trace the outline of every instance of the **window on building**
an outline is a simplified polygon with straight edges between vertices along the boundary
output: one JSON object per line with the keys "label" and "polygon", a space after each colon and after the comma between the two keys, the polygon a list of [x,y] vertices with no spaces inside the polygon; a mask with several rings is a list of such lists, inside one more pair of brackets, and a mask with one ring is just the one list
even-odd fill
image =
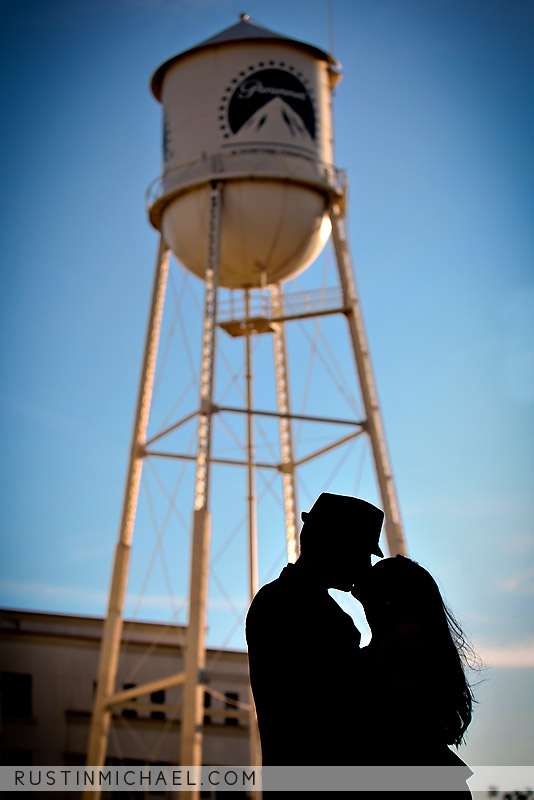
{"label": "window on building", "polygon": [[[137,718],[138,714],[137,715],[137,710],[130,708],[124,708],[122,711],[123,718]],[[131,689],[136,687],[136,683],[124,683],[123,686],[123,690]],[[128,702],[134,702],[133,700]]]}
{"label": "window on building", "polygon": [[32,676],[28,674],[12,672],[2,672],[0,678],[0,691],[2,699],[2,719],[13,718],[28,719],[32,717]]}
{"label": "window on building", "polygon": [[[165,704],[165,690],[157,690],[159,691],[152,692],[150,696],[151,703],[156,704]],[[166,717],[165,712],[161,711],[152,710],[149,716],[153,719],[165,719]]]}
{"label": "window on building", "polygon": [[[236,710],[236,707],[234,703],[228,701],[238,701],[239,697],[237,692],[226,692],[225,695],[227,699],[225,706],[225,708],[229,709]],[[234,717],[225,717],[225,725],[237,726],[239,723],[238,719]]]}
{"label": "window on building", "polygon": [[[204,692],[204,710],[211,708],[211,704],[212,696],[208,692]],[[211,715],[204,713],[203,724],[207,725],[211,724],[212,720]]]}

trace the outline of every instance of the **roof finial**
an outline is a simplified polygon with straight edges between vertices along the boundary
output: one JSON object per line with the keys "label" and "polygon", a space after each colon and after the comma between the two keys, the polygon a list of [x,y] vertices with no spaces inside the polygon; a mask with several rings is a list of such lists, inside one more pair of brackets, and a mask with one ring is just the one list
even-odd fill
{"label": "roof finial", "polygon": [[239,15],[239,19],[242,21],[248,21],[250,18],[248,14],[246,13],[240,13]]}

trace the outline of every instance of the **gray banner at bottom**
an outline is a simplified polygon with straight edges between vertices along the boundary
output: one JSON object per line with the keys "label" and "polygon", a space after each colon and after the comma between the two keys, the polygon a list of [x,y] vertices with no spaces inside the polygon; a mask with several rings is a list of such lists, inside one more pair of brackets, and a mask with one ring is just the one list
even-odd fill
{"label": "gray banner at bottom", "polygon": [[170,792],[183,791],[244,791],[249,793],[255,791],[338,791],[427,792],[442,791],[446,792],[485,791],[496,797],[502,792],[521,792],[525,798],[534,798],[534,766],[451,767],[403,766],[271,766],[262,768],[255,766],[169,767],[147,766],[121,767],[1,766],[0,771],[0,791],[80,791],[85,790]]}

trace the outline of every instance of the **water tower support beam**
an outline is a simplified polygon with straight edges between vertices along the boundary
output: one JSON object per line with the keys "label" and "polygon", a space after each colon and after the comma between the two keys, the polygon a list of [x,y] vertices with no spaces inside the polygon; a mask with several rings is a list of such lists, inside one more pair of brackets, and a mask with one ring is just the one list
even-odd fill
{"label": "water tower support beam", "polygon": [[[253,391],[253,371],[251,342],[252,332],[249,324],[247,321],[245,340],[246,425],[247,461],[247,500],[249,575],[249,601],[251,602],[258,589],[257,538],[257,519],[256,508],[254,434]],[[245,288],[245,317],[249,321],[250,313],[250,290]]]}
{"label": "water tower support beam", "polygon": [[[253,394],[252,332],[250,325],[248,321],[250,317],[250,289],[244,289],[245,303],[245,315],[247,322],[245,337],[245,353],[246,413],[247,473],[247,507],[248,529],[248,550],[249,604],[258,590],[257,530],[257,505],[255,483],[255,472]],[[261,750],[254,702],[251,687],[249,693],[250,708],[249,717],[250,747],[250,764],[255,765],[261,765]]]}
{"label": "water tower support beam", "polygon": [[343,215],[337,200],[331,202],[330,213],[334,246],[344,301],[350,334],[362,395],[366,416],[366,426],[370,439],[373,452],[375,468],[385,515],[385,532],[390,556],[407,553],[399,505],[386,443],[384,430],[367,340],[348,244],[344,229]]}
{"label": "water tower support beam", "polygon": [[[200,404],[193,521],[189,597],[189,618],[186,643],[184,697],[181,733],[181,764],[185,766],[200,766],[202,762],[202,738],[205,659],[205,640],[207,609],[209,556],[211,528],[211,515],[208,507],[213,408],[213,386],[221,216],[221,184],[214,184],[210,192],[205,283],[205,300],[201,363]],[[191,796],[198,794],[192,791]]]}
{"label": "water tower support beam", "polygon": [[[272,323],[277,397],[282,462],[281,467],[283,482],[287,554],[289,562],[294,563],[299,555],[297,508],[297,499],[290,406],[286,339],[284,322]],[[273,317],[283,317],[283,292],[280,284],[274,284],[270,287],[271,295],[271,305]]]}
{"label": "water tower support beam", "polygon": [[116,549],[106,618],[104,624],[100,654],[98,674],[87,755],[87,766],[104,766],[111,718],[111,712],[107,701],[113,694],[116,676],[123,622],[123,615],[132,540],[142,468],[143,450],[149,416],[156,360],[169,265],[169,251],[161,236],[158,252],[150,310],[131,446],[119,535]]}

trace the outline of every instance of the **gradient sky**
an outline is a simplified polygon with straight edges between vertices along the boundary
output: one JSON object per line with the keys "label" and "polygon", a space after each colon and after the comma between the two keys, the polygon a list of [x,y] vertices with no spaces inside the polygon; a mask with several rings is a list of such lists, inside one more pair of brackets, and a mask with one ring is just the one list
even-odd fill
{"label": "gradient sky", "polygon": [[[534,748],[534,675],[532,503],[533,305],[533,3],[520,0],[333,0],[333,49],[345,72],[335,98],[336,164],[346,169],[350,180],[349,234],[410,553],[433,573],[486,664],[465,756],[472,764],[528,763]],[[233,24],[242,10],[275,31],[330,49],[327,1],[249,1],[247,8],[231,0],[4,0],[0,7],[3,124],[2,329],[2,555],[0,563],[0,603],[10,607],[103,615],[120,509],[157,240],[145,217],[144,191],[160,172],[161,110],[147,88],[150,75],[162,61]],[[148,580],[144,602],[137,603],[152,548],[136,539],[127,615],[168,620],[167,582],[176,598],[185,597],[188,553],[186,538],[166,538],[168,576],[160,562]],[[243,531],[235,539],[237,549],[221,556],[217,568],[224,589],[212,581],[209,643],[244,647],[241,616],[247,607]],[[280,512],[260,476],[257,490],[268,493],[260,508],[260,583],[273,578],[284,563]],[[322,485],[340,457],[309,473],[299,495],[303,509],[323,487],[350,494],[355,488],[354,468],[343,464],[332,487]],[[309,413],[344,403],[316,359]],[[184,289],[191,296],[175,326],[188,336],[194,358],[198,355],[194,298],[201,303],[201,284],[191,278]],[[243,485],[222,471],[213,486],[214,507],[243,502]],[[301,406],[309,346],[292,338],[294,406]],[[323,329],[347,376],[351,354],[343,355],[344,332],[333,323]],[[317,286],[328,267],[328,253],[292,289]],[[187,477],[179,505],[185,526],[174,513],[175,528],[187,528],[192,502]],[[148,474],[139,526],[148,518],[157,480]],[[358,490],[370,499],[376,498],[368,457]],[[259,372],[262,407],[274,407],[272,384]],[[235,523],[227,510],[214,528],[214,546]],[[159,421],[172,406],[172,389],[161,382]],[[173,368],[188,373],[187,352],[175,344]],[[181,290],[183,278],[176,264],[170,295]],[[256,364],[267,358],[266,342],[257,342]],[[173,324],[172,307],[165,318],[163,342]],[[237,610],[237,621],[225,606],[226,593]],[[230,435],[220,432],[221,451],[229,446]],[[311,449],[301,428],[303,453]]]}

